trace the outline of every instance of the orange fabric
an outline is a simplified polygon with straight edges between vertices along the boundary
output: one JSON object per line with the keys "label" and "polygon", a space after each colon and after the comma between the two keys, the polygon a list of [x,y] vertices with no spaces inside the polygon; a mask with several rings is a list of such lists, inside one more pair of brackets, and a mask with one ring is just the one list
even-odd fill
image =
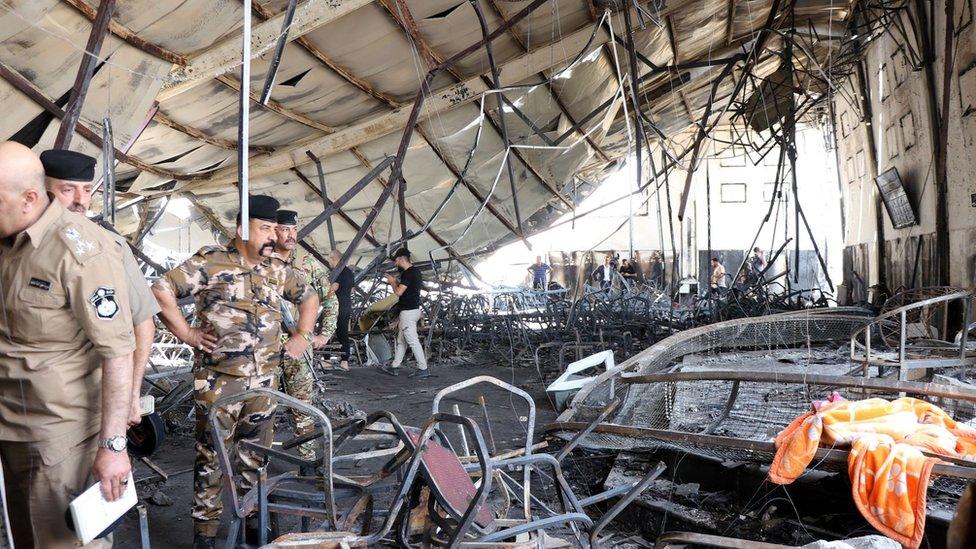
{"label": "orange fabric", "polygon": [[769,472],[770,481],[780,484],[789,484],[801,475],[814,457],[821,443],[833,446],[850,445],[849,474],[852,481],[852,494],[858,508],[869,522],[882,533],[909,547],[918,547],[924,530],[926,488],[932,467],[938,460],[924,456],[921,451],[976,461],[976,430],[957,423],[938,407],[915,398],[902,398],[892,401],[875,398],[859,401],[841,401],[824,403],[817,412],[811,411],[795,419],[775,439],[777,451]]}

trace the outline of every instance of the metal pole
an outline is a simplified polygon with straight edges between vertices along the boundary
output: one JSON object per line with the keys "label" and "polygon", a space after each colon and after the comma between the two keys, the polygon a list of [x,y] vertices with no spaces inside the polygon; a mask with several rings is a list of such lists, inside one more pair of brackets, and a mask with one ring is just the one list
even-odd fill
{"label": "metal pole", "polygon": [[[323,167],[319,158],[314,155],[311,151],[306,151],[307,156],[313,161],[316,167],[319,183],[319,187],[324,209],[328,209],[330,202],[327,192],[327,189]],[[329,238],[330,248],[334,250],[336,246],[333,224],[330,216],[326,217],[327,230]]]}
{"label": "metal pole", "polygon": [[250,73],[251,43],[251,20],[252,0],[243,0],[243,9],[242,56],[240,93],[239,100],[238,171],[241,232],[241,238],[246,242],[249,238],[249,226],[248,189],[249,185],[248,166],[249,134]]}
{"label": "metal pole", "polygon": [[270,67],[267,74],[265,83],[260,100],[261,105],[267,105],[274,85],[284,48],[287,43],[288,32],[293,20],[297,2],[297,0],[289,0],[282,23],[282,29],[278,39]]}
{"label": "metal pole", "polygon": [[102,142],[103,164],[103,177],[104,185],[102,191],[103,202],[102,217],[113,225],[115,224],[115,179],[114,164],[115,162],[111,121],[109,116],[103,117],[103,138]]}

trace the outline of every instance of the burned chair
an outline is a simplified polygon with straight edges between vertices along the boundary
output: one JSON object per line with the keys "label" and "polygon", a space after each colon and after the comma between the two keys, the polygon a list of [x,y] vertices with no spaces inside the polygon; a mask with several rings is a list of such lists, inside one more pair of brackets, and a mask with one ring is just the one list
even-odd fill
{"label": "burned chair", "polygon": [[[208,418],[225,488],[223,495],[224,506],[230,513],[230,526],[226,543],[228,549],[237,545],[238,537],[243,535],[242,522],[249,516],[256,514],[259,522],[260,544],[266,543],[267,532],[271,524],[270,515],[289,515],[319,519],[329,528],[334,530],[339,522],[336,509],[336,496],[331,475],[331,459],[321,459],[321,464],[307,460],[287,452],[250,441],[237,439],[234,433],[228,433],[221,425],[217,415],[218,411],[232,405],[259,398],[270,398],[275,406],[295,410],[313,419],[318,435],[314,439],[320,456],[332,456],[332,426],[323,412],[283,393],[267,388],[257,388],[248,391],[222,397],[211,408]],[[258,477],[257,485],[242,493],[239,489],[239,480],[244,472],[234,457],[241,448],[271,460],[275,466],[290,465],[295,468],[269,477],[267,465],[255,472]],[[317,467],[321,467],[323,475],[311,474]],[[356,495],[345,488],[343,496]]]}
{"label": "burned chair", "polygon": [[[663,463],[654,467],[639,481],[583,499],[577,497],[566,481],[559,462],[576,444],[567,445],[557,456],[533,453],[538,447],[534,440],[535,408],[532,398],[524,391],[491,377],[480,376],[444,389],[435,397],[432,417],[419,429],[402,427],[389,412],[380,412],[356,423],[336,438],[336,452],[371,426],[385,419],[403,443],[379,471],[364,478],[350,478],[332,473],[336,484],[354,482],[370,492],[374,502],[385,496],[384,479],[396,479],[396,487],[387,509],[373,511],[376,516],[384,516],[382,524],[368,536],[332,531],[288,534],[277,539],[268,547],[372,547],[394,531],[399,546],[483,547],[487,545],[501,547],[536,547],[540,544],[560,543],[548,535],[554,528],[562,528],[571,533],[582,547],[594,546],[602,529],[664,471]],[[490,450],[479,424],[470,418],[438,411],[442,401],[453,393],[481,383],[490,384],[524,400],[529,407],[525,445],[515,450]],[[462,429],[474,455],[458,455],[446,432],[450,426]],[[587,506],[619,496],[620,500],[596,523],[583,511]],[[552,478],[557,508],[553,509],[541,499],[542,483],[533,476]],[[518,480],[507,473],[522,469],[523,476]],[[516,499],[520,505],[510,505]]]}
{"label": "burned chair", "polygon": [[[407,432],[415,448],[421,449],[413,458],[411,466],[419,465],[421,473],[416,482],[429,491],[425,509],[405,509],[398,534],[400,545],[411,546],[409,527],[418,521],[411,520],[411,512],[426,512],[426,523],[419,528],[423,543],[435,546],[458,547],[503,543],[508,547],[535,546],[550,537],[548,532],[555,528],[568,529],[579,545],[585,547],[595,543],[600,531],[654,479],[664,471],[664,464],[659,464],[638,482],[583,499],[578,498],[565,480],[560,462],[576,444],[567,445],[557,456],[535,452],[535,405],[531,396],[516,387],[489,376],[479,376],[441,390],[433,400],[433,415],[421,431]],[[509,450],[489,448],[478,423],[469,417],[440,412],[442,402],[456,393],[480,384],[487,384],[499,388],[524,401],[528,408],[525,425],[525,441],[521,448]],[[459,457],[444,432],[446,424],[458,425],[465,435],[464,444],[471,443],[475,455]],[[595,524],[584,511],[585,507],[618,496],[624,496]],[[545,485],[533,476],[550,478],[558,509],[553,509],[539,497]],[[507,473],[512,470],[522,470],[521,480]],[[490,422],[485,413],[485,429],[491,433]],[[513,499],[522,505],[509,505]]]}
{"label": "burned chair", "polygon": [[[869,324],[852,335],[850,339],[850,358],[853,363],[860,364],[864,375],[868,375],[873,365],[883,377],[886,369],[897,368],[899,380],[906,381],[912,378],[910,370],[957,368],[964,370],[976,364],[976,351],[968,341],[975,291],[948,287],[932,287],[901,292],[888,300],[882,313]],[[954,338],[950,337],[952,311],[958,309],[960,316],[958,335]]]}

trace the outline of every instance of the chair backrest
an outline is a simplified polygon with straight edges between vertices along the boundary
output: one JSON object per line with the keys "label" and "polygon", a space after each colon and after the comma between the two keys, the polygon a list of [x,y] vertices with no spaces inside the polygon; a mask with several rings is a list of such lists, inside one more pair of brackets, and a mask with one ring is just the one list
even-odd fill
{"label": "chair backrest", "polygon": [[[322,486],[326,511],[330,522],[334,527],[336,523],[335,502],[332,480],[332,428],[329,419],[322,411],[288,395],[269,388],[256,388],[244,392],[228,395],[219,399],[211,406],[208,417],[217,458],[223,474],[225,504],[232,509],[241,518],[245,517],[256,502],[256,497],[249,497],[238,492],[235,476],[240,472],[233,469],[237,460],[231,459],[231,452],[224,442],[226,434],[217,418],[218,411],[231,405],[257,398],[269,398],[275,406],[275,412],[280,405],[309,416],[323,434],[319,439],[322,444],[321,455],[329,457],[322,460],[323,473]],[[288,461],[302,461],[275,448],[266,448],[262,446],[259,451],[267,456],[278,456]],[[267,420],[274,423],[274,418]],[[256,492],[256,487],[250,491]]]}
{"label": "chair backrest", "polygon": [[[433,495],[442,506],[461,516],[477,497],[477,488],[455,453],[431,438],[422,450],[421,461],[421,471],[427,481]],[[476,510],[475,523],[482,528],[491,530],[494,526],[494,518],[488,505],[482,505]],[[420,430],[409,428],[406,432],[412,443],[416,446],[420,443]]]}
{"label": "chair backrest", "polygon": [[[450,395],[479,384],[489,384],[504,390],[518,397],[526,403],[528,409],[525,422],[525,441],[523,449],[523,455],[531,455],[534,444],[534,438],[536,415],[536,408],[534,400],[528,393],[517,387],[491,376],[477,376],[444,388],[435,395],[432,405],[432,411],[435,416],[442,414],[441,407],[441,402]],[[523,468],[523,479],[522,510],[526,519],[531,516],[530,508],[531,504],[531,465]]]}

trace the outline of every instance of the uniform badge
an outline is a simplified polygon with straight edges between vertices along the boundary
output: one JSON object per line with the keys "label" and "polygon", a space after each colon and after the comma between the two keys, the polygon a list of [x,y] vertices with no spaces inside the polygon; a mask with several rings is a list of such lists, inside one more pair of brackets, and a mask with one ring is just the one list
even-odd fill
{"label": "uniform badge", "polygon": [[99,318],[108,320],[114,318],[120,309],[115,299],[115,289],[103,286],[98,288],[88,300],[94,306],[96,314]]}
{"label": "uniform badge", "polygon": [[83,255],[94,248],[94,244],[89,241],[79,240],[75,240],[75,250],[77,255]]}
{"label": "uniform badge", "polygon": [[68,228],[64,233],[67,238],[71,240],[76,240],[78,239],[80,235],[76,228]]}

